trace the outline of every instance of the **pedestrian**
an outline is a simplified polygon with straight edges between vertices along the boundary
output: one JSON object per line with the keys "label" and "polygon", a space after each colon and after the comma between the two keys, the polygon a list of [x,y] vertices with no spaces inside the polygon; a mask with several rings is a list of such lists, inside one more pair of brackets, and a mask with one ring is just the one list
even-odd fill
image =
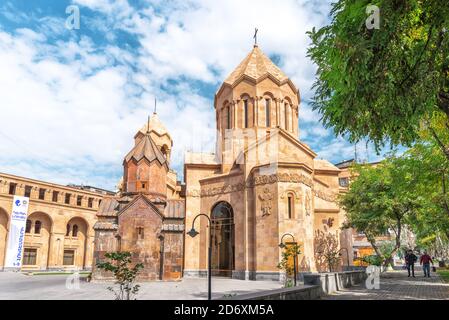
{"label": "pedestrian", "polygon": [[411,277],[415,277],[414,272],[414,264],[417,260],[417,256],[413,254],[413,250],[409,250],[405,257],[405,261],[408,273],[408,277],[413,276]]}
{"label": "pedestrian", "polygon": [[423,267],[424,275],[424,277],[430,277],[430,264],[431,262],[433,266],[433,261],[431,257],[427,254],[427,251],[424,251],[424,253],[420,258],[420,263]]}

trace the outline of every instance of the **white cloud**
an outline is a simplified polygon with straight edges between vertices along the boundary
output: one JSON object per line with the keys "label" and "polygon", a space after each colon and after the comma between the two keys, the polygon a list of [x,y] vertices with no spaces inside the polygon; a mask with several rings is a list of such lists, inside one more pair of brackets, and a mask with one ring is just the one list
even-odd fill
{"label": "white cloud", "polygon": [[[158,97],[158,114],[174,138],[173,166],[181,170],[184,150],[213,151],[215,140],[215,118],[213,104],[213,93],[206,97],[196,85],[217,86],[247,54],[252,47],[253,27],[259,27],[259,45],[266,54],[280,56],[282,68],[300,88],[303,101],[309,99],[315,68],[306,56],[309,40],[304,32],[325,23],[329,7],[329,1],[262,0],[258,1],[142,1],[143,7],[136,9],[125,0],[72,0],[81,8],[81,27],[96,33],[102,41],[101,46],[95,38],[73,34],[52,42],[47,39],[63,34],[61,18],[35,17],[34,13],[23,13],[45,24],[34,31],[28,28],[12,31],[0,30],[0,88],[2,125],[0,132],[0,170],[62,183],[82,182],[112,189],[121,171],[122,158],[132,146],[134,133],[143,125],[148,114],[152,112],[154,96]],[[319,116],[307,103],[302,103],[300,114],[300,129],[304,128],[302,138],[324,141],[330,133],[318,124]],[[335,140],[334,145],[343,151],[328,151],[325,144],[319,153],[323,157],[337,157],[337,153],[350,154],[348,144],[342,140]],[[124,32],[139,43],[139,48],[131,48],[121,45],[119,31]],[[88,15],[87,8],[94,11],[96,15]],[[4,7],[0,13],[10,12]]]}

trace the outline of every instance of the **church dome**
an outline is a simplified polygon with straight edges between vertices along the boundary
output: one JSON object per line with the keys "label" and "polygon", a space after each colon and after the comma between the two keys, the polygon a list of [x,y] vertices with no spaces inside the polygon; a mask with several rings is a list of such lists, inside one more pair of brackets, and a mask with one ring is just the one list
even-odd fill
{"label": "church dome", "polygon": [[245,76],[251,78],[256,81],[262,77],[270,75],[280,83],[287,81],[288,77],[284,74],[280,68],[273,63],[269,57],[268,58],[256,44],[253,49],[237,67],[226,79],[224,82],[232,86],[237,82],[241,80]]}
{"label": "church dome", "polygon": [[167,130],[159,118],[157,114],[158,113],[152,113],[154,114],[150,117],[149,122],[144,125],[139,131],[136,135],[136,136],[141,134],[145,135],[148,132],[153,132],[157,134],[157,135],[161,137],[162,136],[167,135],[171,141],[171,137]]}

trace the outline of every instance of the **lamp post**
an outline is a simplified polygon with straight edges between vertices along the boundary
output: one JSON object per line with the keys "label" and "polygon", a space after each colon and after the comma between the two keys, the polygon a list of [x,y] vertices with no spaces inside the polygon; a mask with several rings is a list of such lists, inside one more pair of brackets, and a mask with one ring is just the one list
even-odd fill
{"label": "lamp post", "polygon": [[211,224],[211,220],[209,216],[205,214],[198,214],[193,220],[191,230],[187,233],[190,237],[194,238],[195,236],[199,234],[199,232],[195,230],[194,225],[197,218],[201,216],[205,216],[208,220],[209,224],[209,238],[208,259],[208,300],[211,300],[211,257],[212,253],[211,236],[211,229],[212,225]]}
{"label": "lamp post", "polygon": [[347,251],[346,252],[347,262],[348,271],[350,266],[349,263],[349,253],[347,248],[343,247],[341,248],[337,251],[341,257],[341,255],[342,255],[340,251],[343,250]]}
{"label": "lamp post", "polygon": [[[294,262],[293,260],[294,272],[294,286],[298,285],[297,284],[297,271],[296,260],[297,256],[296,251],[295,249]],[[293,235],[289,233],[285,233],[281,238],[281,240],[279,246],[281,249],[286,247],[286,246],[283,242],[283,240],[285,236],[289,236],[293,239],[293,243],[296,245],[296,243],[295,239]]]}

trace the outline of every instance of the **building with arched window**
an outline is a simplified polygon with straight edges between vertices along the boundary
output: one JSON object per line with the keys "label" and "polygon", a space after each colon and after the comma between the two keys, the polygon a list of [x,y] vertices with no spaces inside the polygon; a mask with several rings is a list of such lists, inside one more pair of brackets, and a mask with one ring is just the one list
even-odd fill
{"label": "building with arched window", "polygon": [[[305,272],[321,270],[321,266],[317,263],[316,236],[318,231],[334,234],[340,240],[347,238],[340,229],[345,215],[335,202],[339,190],[339,169],[327,161],[317,159],[317,154],[299,139],[298,112],[300,104],[300,93],[292,81],[255,45],[253,49],[221,85],[215,96],[214,103],[217,122],[217,150],[211,154],[186,153],[184,166],[186,189],[186,224],[189,228],[197,214],[204,213],[211,217],[212,264],[213,274],[240,279],[279,279],[281,274],[277,266],[283,255],[279,243],[283,234],[291,232],[300,246],[301,254],[298,259],[300,271]],[[206,273],[208,257],[208,228],[206,218],[195,221],[199,235],[194,238],[187,236],[185,240],[186,251],[184,276],[200,276]],[[341,241],[341,245],[347,247],[348,243]]]}
{"label": "building with arched window", "polygon": [[6,174],[0,173],[0,270],[4,268],[9,227],[14,195],[29,197],[29,207],[27,220],[25,226],[25,234],[22,264],[21,271],[72,270],[88,270],[92,268],[94,233],[93,226],[97,220],[96,213],[103,197],[114,193],[104,190],[83,186],[64,186],[52,183]]}

